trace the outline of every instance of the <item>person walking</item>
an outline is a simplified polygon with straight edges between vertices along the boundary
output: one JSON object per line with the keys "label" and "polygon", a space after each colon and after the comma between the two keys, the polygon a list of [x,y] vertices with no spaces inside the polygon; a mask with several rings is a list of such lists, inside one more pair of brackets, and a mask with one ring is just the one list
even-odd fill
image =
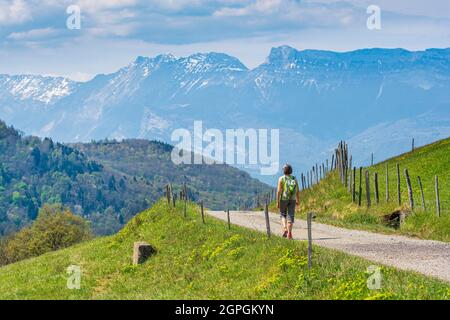
{"label": "person walking", "polygon": [[284,175],[280,177],[278,182],[277,197],[277,207],[280,211],[280,215],[282,223],[283,229],[283,237],[290,239],[293,239],[292,231],[295,220],[295,208],[299,205],[300,195],[299,187],[297,179],[292,175],[293,171],[292,166],[287,163],[283,168]]}

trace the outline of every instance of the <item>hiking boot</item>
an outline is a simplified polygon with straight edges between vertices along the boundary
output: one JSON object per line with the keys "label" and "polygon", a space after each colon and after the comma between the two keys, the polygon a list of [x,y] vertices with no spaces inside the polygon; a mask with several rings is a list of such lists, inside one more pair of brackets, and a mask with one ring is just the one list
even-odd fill
{"label": "hiking boot", "polygon": [[290,233],[288,233],[288,239],[291,240],[293,239],[293,235],[290,231]]}
{"label": "hiking boot", "polygon": [[282,236],[283,238],[287,238],[288,235],[288,231],[284,231],[283,235]]}

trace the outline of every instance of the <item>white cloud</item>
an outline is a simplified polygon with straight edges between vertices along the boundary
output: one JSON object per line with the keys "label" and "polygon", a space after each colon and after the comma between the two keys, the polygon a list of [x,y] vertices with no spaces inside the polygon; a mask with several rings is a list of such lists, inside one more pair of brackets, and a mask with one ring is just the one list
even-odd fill
{"label": "white cloud", "polygon": [[[84,79],[86,77],[74,75],[78,72],[89,74],[111,71],[125,64],[137,55],[154,55],[164,52],[185,55],[201,51],[216,51],[229,53],[242,59],[252,67],[263,61],[271,47],[286,44],[302,49],[315,49],[346,51],[364,47],[402,47],[413,50],[434,47],[450,47],[450,0],[406,0],[402,1],[382,0],[299,0],[80,0],[0,0],[0,61],[9,61],[2,64],[0,72],[22,71],[27,66],[33,65],[35,72],[45,70],[67,74],[74,78]],[[66,7],[75,3],[81,7],[82,19],[82,30],[72,32],[65,29]],[[382,31],[370,32],[366,29],[367,6],[374,3],[380,5],[382,12]],[[22,48],[33,48],[32,52]],[[70,55],[71,64],[66,61]]]}
{"label": "white cloud", "polygon": [[353,6],[345,5],[335,6],[331,4],[318,3],[313,1],[303,2],[292,0],[257,0],[246,4],[244,7],[224,7],[215,11],[213,16],[223,18],[241,18],[249,25],[282,26],[288,24],[297,28],[302,29],[310,27],[327,27],[331,26],[338,27],[347,26],[356,22],[358,14]]}
{"label": "white cloud", "polygon": [[160,8],[172,11],[176,11],[190,7],[197,7],[206,4],[207,1],[203,0],[151,0],[149,1],[151,5],[156,6]]}
{"label": "white cloud", "polygon": [[90,0],[79,0],[75,3],[80,7],[82,11],[90,13],[98,13],[106,10],[117,9],[135,6],[140,1],[136,0],[94,0],[96,1]]}
{"label": "white cloud", "polygon": [[88,34],[95,37],[96,36],[106,37],[107,36],[111,36],[126,37],[133,33],[133,32],[136,28],[137,27],[133,24],[123,24],[119,25],[108,25],[104,27],[97,27],[89,28],[87,31]]}
{"label": "white cloud", "polygon": [[0,0],[0,25],[13,25],[22,23],[31,19],[31,11],[28,5],[22,0]]}
{"label": "white cloud", "polygon": [[347,3],[352,5],[352,6],[364,9],[371,5],[378,5],[382,10],[404,15],[408,15],[423,16],[431,18],[449,18],[450,5],[448,0],[402,0],[404,1],[396,0],[331,0],[302,0],[306,3],[323,4],[338,4]]}
{"label": "white cloud", "polygon": [[262,14],[269,15],[275,13],[284,7],[292,5],[292,1],[286,0],[256,0],[255,2],[249,3],[242,7],[237,8],[233,7],[225,7],[221,8],[214,12],[214,16],[245,16],[255,14]]}
{"label": "white cloud", "polygon": [[42,29],[35,29],[24,32],[16,32],[12,33],[7,37],[8,39],[17,40],[36,40],[45,38],[51,36],[55,36],[58,32],[58,31],[52,28],[44,28]]}
{"label": "white cloud", "polygon": [[[67,75],[66,77],[75,81],[82,82],[86,82],[92,79],[92,78],[96,75],[87,73],[79,72],[75,72]],[[64,74],[63,76],[65,76]]]}

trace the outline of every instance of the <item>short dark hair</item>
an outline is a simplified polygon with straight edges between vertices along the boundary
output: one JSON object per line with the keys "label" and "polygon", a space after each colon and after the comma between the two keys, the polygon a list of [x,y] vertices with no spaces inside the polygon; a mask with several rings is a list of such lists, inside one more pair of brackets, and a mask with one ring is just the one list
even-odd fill
{"label": "short dark hair", "polygon": [[283,171],[285,175],[289,175],[293,173],[293,170],[291,165],[290,164],[287,164],[283,167]]}

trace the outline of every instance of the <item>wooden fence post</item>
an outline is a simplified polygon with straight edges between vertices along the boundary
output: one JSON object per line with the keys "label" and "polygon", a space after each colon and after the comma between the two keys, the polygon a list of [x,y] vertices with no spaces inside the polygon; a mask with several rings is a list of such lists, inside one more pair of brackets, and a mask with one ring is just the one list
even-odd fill
{"label": "wooden fence post", "polygon": [[420,176],[418,176],[418,182],[421,194],[422,204],[422,208],[425,212],[426,210],[426,206],[424,194],[422,183]]}
{"label": "wooden fence post", "polygon": [[414,204],[413,193],[412,189],[411,182],[408,170],[406,169],[405,168],[404,172],[406,179],[408,191],[408,196],[410,204],[411,211],[412,210],[414,210]]}
{"label": "wooden fence post", "polygon": [[374,155],[372,152],[371,157],[371,166],[375,165],[374,164]]}
{"label": "wooden fence post", "polygon": [[396,164],[397,174],[397,191],[398,201],[398,205],[401,205],[401,188],[400,171],[400,167],[398,163]]}
{"label": "wooden fence post", "polygon": [[415,148],[415,140],[413,137],[412,142],[412,152],[414,152]]}
{"label": "wooden fence post", "polygon": [[316,170],[316,184],[320,183],[319,182],[319,174],[318,169],[319,171],[318,166],[318,165],[316,162],[316,168],[315,166]]}
{"label": "wooden fence post", "polygon": [[389,191],[389,166],[387,162],[386,164],[386,203],[390,202],[389,201],[390,196]]}
{"label": "wooden fence post", "polygon": [[361,206],[362,204],[362,172],[363,168],[361,167],[360,166],[359,182],[359,192],[358,205]]}
{"label": "wooden fence post", "polygon": [[343,167],[344,183],[345,187],[348,187],[348,156],[346,146],[345,144],[344,149],[344,160]]}
{"label": "wooden fence post", "polygon": [[230,210],[228,209],[227,209],[227,215],[228,225],[228,229],[231,230],[230,214]]}
{"label": "wooden fence post", "polygon": [[176,207],[176,193],[172,193],[173,207]]}
{"label": "wooden fence post", "polygon": [[374,174],[375,193],[375,201],[378,206],[379,203],[379,187],[378,178],[378,174],[376,171]]}
{"label": "wooden fence post", "polygon": [[309,170],[307,173],[307,181],[306,185],[308,189],[310,188],[309,179]]}
{"label": "wooden fence post", "polygon": [[353,168],[352,189],[352,202],[355,203],[356,199],[356,167]]}
{"label": "wooden fence post", "polygon": [[353,173],[351,169],[350,172],[350,174],[348,174],[348,191],[351,195],[352,191],[352,177]]}
{"label": "wooden fence post", "polygon": [[187,201],[190,201],[189,190],[189,188],[187,186],[186,184],[186,190],[185,188],[186,196]]}
{"label": "wooden fence post", "polygon": [[184,186],[183,184],[182,190],[180,192],[180,200],[184,200],[185,198],[185,193]]}
{"label": "wooden fence post", "polygon": [[187,215],[187,200],[185,197],[184,202],[184,216],[186,219]]}
{"label": "wooden fence post", "polygon": [[265,216],[266,228],[267,234],[267,236],[270,240],[271,235],[270,224],[269,214],[268,205],[266,202],[264,212]]}
{"label": "wooden fence post", "polygon": [[371,206],[371,201],[370,184],[370,180],[369,171],[367,170],[366,169],[365,176],[366,189],[367,207],[370,208]]}
{"label": "wooden fence post", "polygon": [[311,188],[310,179],[310,173],[311,172],[307,171],[307,188],[310,189]]}
{"label": "wooden fence post", "polygon": [[313,213],[311,212],[309,212],[307,216],[308,237],[308,269],[311,269],[312,267],[312,221]]}
{"label": "wooden fence post", "polygon": [[341,159],[341,148],[342,142],[340,142],[338,148],[337,150],[336,148],[336,166],[338,173],[339,171],[339,176],[342,183],[342,176]]}
{"label": "wooden fence post", "polygon": [[341,180],[343,184],[345,184],[344,177],[344,170],[345,172],[344,165],[344,151],[343,142],[341,142],[340,149],[340,156],[339,158],[340,162]]}
{"label": "wooden fence post", "polygon": [[342,143],[342,159],[341,157],[342,165],[343,183],[346,187],[347,185],[346,167],[346,146],[344,140]]}
{"label": "wooden fence post", "polygon": [[169,185],[166,185],[166,194],[168,205],[170,205],[170,194]]}
{"label": "wooden fence post", "polygon": [[201,204],[201,212],[202,220],[203,224],[205,224],[204,209],[204,204],[202,199]]}
{"label": "wooden fence post", "polygon": [[[348,183],[348,192],[351,192],[352,186],[352,167],[353,169],[352,164],[352,156],[350,156],[349,165],[348,167],[350,169],[350,173],[348,178],[349,182]],[[348,173],[348,168],[347,170]]]}
{"label": "wooden fence post", "polygon": [[436,202],[436,208],[437,216],[440,217],[441,215],[440,201],[439,190],[439,182],[437,174],[435,177],[435,184]]}

